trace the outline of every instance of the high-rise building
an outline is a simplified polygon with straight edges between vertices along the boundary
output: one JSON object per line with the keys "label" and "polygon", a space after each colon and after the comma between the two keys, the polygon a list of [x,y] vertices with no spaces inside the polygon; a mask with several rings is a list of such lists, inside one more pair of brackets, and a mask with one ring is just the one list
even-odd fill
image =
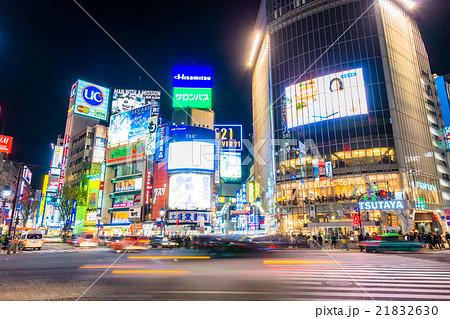
{"label": "high-rise building", "polygon": [[273,218],[284,232],[320,232],[326,238],[333,234],[354,236],[352,218],[354,214],[360,214],[364,231],[374,233],[409,231],[413,229],[423,232],[442,230],[446,227],[440,216],[449,203],[448,165],[441,155],[445,147],[440,119],[429,115],[437,112],[438,101],[425,47],[414,17],[414,2],[403,0],[262,0],[255,28],[254,41],[248,64],[253,70],[252,92],[253,100],[254,176],[261,189],[263,205],[268,219]]}

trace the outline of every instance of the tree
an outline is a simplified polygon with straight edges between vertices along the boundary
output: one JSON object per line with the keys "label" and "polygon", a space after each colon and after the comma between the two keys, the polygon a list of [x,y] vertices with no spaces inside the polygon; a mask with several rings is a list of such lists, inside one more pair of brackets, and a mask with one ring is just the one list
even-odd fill
{"label": "tree", "polygon": [[21,216],[22,222],[22,226],[25,227],[27,222],[30,217],[34,217],[36,215],[36,211],[39,205],[39,201],[35,200],[31,197],[32,198],[28,198],[22,202],[23,206],[23,210],[18,214]]}
{"label": "tree", "polygon": [[71,186],[64,186],[61,191],[58,198],[59,202],[60,217],[60,221],[64,223],[63,232],[67,231],[68,225],[72,214],[74,199],[77,203],[77,207],[79,205],[84,206],[86,201],[87,195],[87,191],[75,185]]}

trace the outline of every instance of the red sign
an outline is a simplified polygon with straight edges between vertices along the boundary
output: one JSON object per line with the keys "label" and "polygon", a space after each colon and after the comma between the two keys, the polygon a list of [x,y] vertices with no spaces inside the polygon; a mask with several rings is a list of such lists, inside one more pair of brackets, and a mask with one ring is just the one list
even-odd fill
{"label": "red sign", "polygon": [[165,207],[168,193],[168,179],[167,166],[167,162],[160,162],[154,164],[153,192],[152,215],[152,219],[156,220],[156,219],[160,218],[160,214],[161,208],[165,210],[169,207]]}
{"label": "red sign", "polygon": [[141,201],[141,194],[135,194],[134,197],[134,206],[139,206]]}
{"label": "red sign", "polygon": [[13,139],[13,137],[6,136],[2,135],[0,135],[0,152],[9,153],[11,152],[12,143]]}
{"label": "red sign", "polygon": [[151,171],[147,171],[146,180],[145,200],[145,202],[146,205],[150,204],[150,199],[152,187],[151,177]]}

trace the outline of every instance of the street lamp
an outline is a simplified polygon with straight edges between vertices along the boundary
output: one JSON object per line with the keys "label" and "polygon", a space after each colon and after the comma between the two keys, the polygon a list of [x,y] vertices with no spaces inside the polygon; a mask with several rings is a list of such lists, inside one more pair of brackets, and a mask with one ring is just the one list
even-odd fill
{"label": "street lamp", "polygon": [[12,190],[10,186],[8,185],[6,185],[2,191],[2,195],[5,200],[5,202],[7,198],[12,194]]}
{"label": "street lamp", "polygon": [[160,218],[162,222],[162,235],[164,238],[165,234],[165,226],[164,228],[165,220],[165,212],[164,208],[161,208],[160,211]]}

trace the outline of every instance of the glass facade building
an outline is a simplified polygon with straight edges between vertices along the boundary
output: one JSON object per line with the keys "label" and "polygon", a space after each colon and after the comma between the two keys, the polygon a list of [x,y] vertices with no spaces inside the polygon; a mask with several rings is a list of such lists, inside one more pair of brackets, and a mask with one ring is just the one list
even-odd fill
{"label": "glass facade building", "polygon": [[[265,211],[276,223],[276,228],[281,232],[302,233],[320,232],[327,238],[332,233],[353,236],[353,214],[360,214],[364,231],[372,233],[396,232],[445,230],[446,224],[440,219],[450,199],[443,127],[438,108],[438,101],[426,51],[417,26],[406,7],[396,0],[268,0],[262,1],[255,29],[254,49],[249,63],[253,68],[253,115],[255,162],[255,179],[261,187]],[[358,203],[373,203],[378,202],[401,203],[401,208],[363,209],[357,212]]]}

